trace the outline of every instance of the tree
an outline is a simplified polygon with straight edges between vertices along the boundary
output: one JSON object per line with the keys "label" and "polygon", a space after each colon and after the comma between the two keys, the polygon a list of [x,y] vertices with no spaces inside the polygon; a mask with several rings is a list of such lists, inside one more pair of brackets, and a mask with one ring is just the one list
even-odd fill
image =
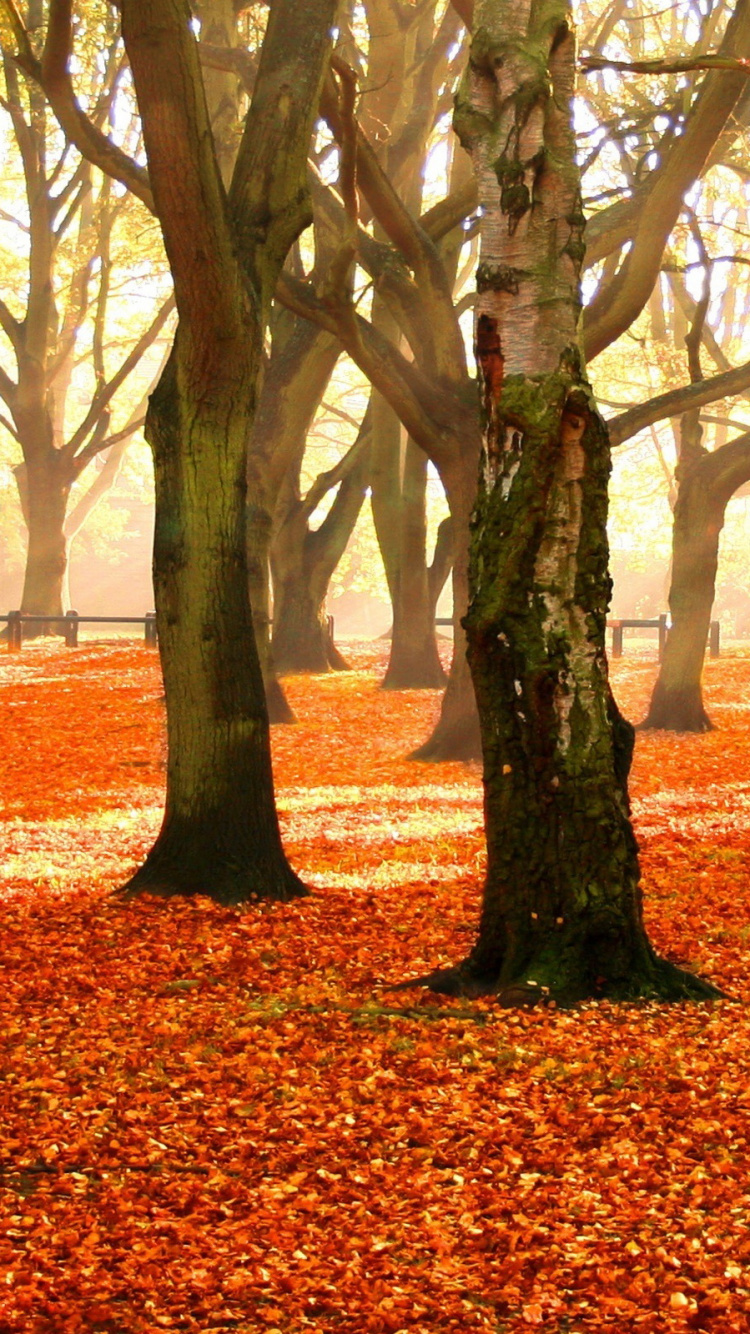
{"label": "tree", "polygon": [[[417,218],[402,202],[368,139],[352,115],[344,115],[337,85],[329,78],[320,107],[339,145],[350,141],[356,149],[356,177],[359,192],[387,240],[377,240],[362,226],[353,197],[346,206],[318,184],[314,193],[316,216],[338,231],[341,246],[355,250],[358,262],[372,278],[374,291],[400,331],[398,339],[388,336],[354,306],[349,287],[330,283],[323,293],[285,271],[277,295],[287,306],[338,336],[342,345],[398,417],[408,437],[431,459],[440,477],[453,520],[451,531],[453,546],[452,574],[455,636],[454,655],[440,722],[427,747],[415,753],[418,758],[477,758],[479,752],[476,713],[465,654],[461,619],[466,606],[468,526],[475,491],[479,443],[479,425],[475,385],[467,370],[465,349],[453,294],[455,233],[475,197],[473,188],[462,181],[448,197]],[[425,596],[431,600],[434,588],[425,577]],[[435,567],[436,579],[444,561],[441,549]],[[401,350],[401,335],[406,342],[413,361]]]}
{"label": "tree", "polygon": [[[417,759],[476,758],[479,752],[478,724],[459,622],[465,609],[465,567],[469,515],[475,489],[476,463],[470,438],[478,428],[475,390],[460,353],[456,353],[457,311],[446,300],[446,268],[440,275],[433,253],[443,219],[451,217],[453,227],[476,206],[476,189],[462,183],[420,220],[408,206],[362,129],[355,124],[359,190],[378,225],[377,240],[358,229],[358,259],[371,275],[380,312],[386,307],[390,324],[354,316],[345,302],[311,300],[299,290],[282,289],[282,300],[297,300],[295,308],[333,331],[397,416],[403,427],[436,464],[455,518],[454,603],[456,648],[440,719],[432,737],[414,753]],[[592,260],[605,260],[586,333],[586,349],[594,354],[616,338],[620,330],[607,316],[610,303],[635,318],[644,304],[644,274],[658,274],[663,251],[682,206],[682,193],[706,170],[719,143],[732,141],[737,131],[730,112],[743,80],[738,61],[725,102],[717,70],[710,70],[689,107],[690,134],[674,133],[684,116],[669,104],[671,135],[650,128],[628,180],[647,180],[647,187],[637,187],[641,202],[653,195],[658,204],[659,227],[655,237],[640,225],[642,214],[620,200],[603,208],[594,220],[595,236]],[[730,26],[721,48],[731,61],[742,55],[747,43],[746,23],[741,14]],[[324,114],[338,142],[343,144],[348,128],[328,82],[323,103]],[[382,511],[395,516],[399,497],[395,487],[380,487]],[[650,116],[642,110],[643,97],[633,99],[643,124],[664,117],[664,107],[655,102]],[[386,452],[382,429],[374,467],[396,457],[395,444]],[[405,367],[399,353],[401,340],[405,340],[421,379]],[[470,22],[471,5],[462,1],[454,7]],[[626,116],[621,135],[631,153]],[[628,260],[635,236],[637,268]],[[380,531],[397,530],[397,523],[380,522]],[[660,150],[656,167],[652,160],[655,143]],[[365,120],[367,103],[364,98],[359,119]],[[599,40],[606,41],[607,24],[603,25]],[[461,401],[460,418],[453,407]],[[316,208],[323,203],[316,191]]]}
{"label": "tree", "polygon": [[249,606],[245,530],[247,441],[256,406],[265,327],[276,282],[288,250],[309,220],[305,175],[308,146],[333,16],[333,0],[277,0],[270,13],[251,107],[247,115],[228,194],[224,190],[216,158],[187,0],[122,0],[122,29],[142,119],[151,191],[173,277],[179,322],[170,360],[150,403],[145,432],[153,449],[156,479],[155,594],[168,723],[167,799],[162,829],[150,854],[126,887],[128,892],[203,893],[226,903],[257,897],[291,898],[304,890],[283,854],[273,796],[267,713]]}
{"label": "tree", "polygon": [[[704,732],[714,727],[703,705],[701,680],[714,597],[721,533],[728,501],[750,478],[750,432],[745,432],[710,451],[703,446],[699,407],[691,407],[681,416],[676,433],[680,452],[674,474],[672,565],[669,599],[671,625],[646,717],[640,725],[643,729]],[[691,380],[696,386],[705,382],[700,355],[701,342],[708,341],[721,365],[727,362],[714,338],[706,339],[712,265],[698,224],[693,218],[692,232],[704,267],[703,293],[693,309],[690,327],[685,336]]]}
{"label": "tree", "polygon": [[[0,301],[0,324],[12,356],[12,370],[0,369],[0,395],[8,412],[0,420],[22,454],[15,471],[28,542],[21,612],[58,618],[68,609],[67,576],[70,544],[116,476],[127,444],[144,420],[145,402],[137,403],[118,429],[111,422],[122,391],[162,331],[172,311],[171,297],[160,301],[149,323],[132,338],[130,348],[117,366],[107,348],[113,253],[132,214],[132,200],[112,195],[109,178],[102,180],[59,133],[36,80],[19,81],[17,64],[6,55],[4,108],[9,118],[23,182],[24,201],[14,221],[27,239],[26,296],[22,308],[14,291]],[[96,122],[103,124],[116,99],[119,64],[116,36],[111,27],[96,35],[105,43],[104,60],[81,60]],[[94,380],[88,406],[73,426],[70,402],[88,319]],[[105,465],[70,511],[71,488],[103,454]],[[42,6],[35,0],[27,7],[30,25],[34,31],[41,25]],[[24,68],[36,60],[28,38]],[[42,623],[25,628],[32,635],[46,628]]]}
{"label": "tree", "polygon": [[[295,720],[276,674],[277,664],[271,648],[270,557],[279,504],[287,475],[298,468],[308,432],[341,350],[337,340],[275,305],[270,322],[271,344],[258,407],[250,435],[247,461],[248,495],[247,535],[249,586],[256,641],[263,673],[271,722]],[[280,608],[274,607],[274,629],[278,629],[278,619]],[[315,628],[305,627],[315,639]]]}
{"label": "tree", "polygon": [[[383,0],[366,0],[365,9],[368,24],[367,79],[360,101],[359,119],[395,194],[414,217],[421,212],[430,151],[435,145],[435,126],[445,111],[451,83],[451,67],[460,51],[460,22],[450,8],[438,19],[435,5],[408,8]],[[373,431],[371,487],[372,510],[391,600],[393,617],[389,661],[382,687],[388,689],[443,687],[446,679],[437,648],[434,607],[427,558],[427,458],[417,442],[411,438],[388,397],[375,390],[372,403]],[[371,317],[374,330],[399,346],[403,331],[386,297],[375,288]],[[372,235],[383,242],[389,235],[376,209]]]}
{"label": "tree", "polygon": [[[300,476],[303,450],[299,454],[296,466],[287,472],[277,508],[276,527],[271,553],[274,599],[273,637],[272,641],[274,662],[279,672],[321,672],[346,669],[348,665],[329,635],[325,607],[325,599],[330,581],[347,545],[365,499],[370,472],[370,414],[366,412],[354,443],[335,467],[318,475],[303,497],[301,493]],[[333,488],[338,488],[324,520],[313,530],[309,519]]]}
{"label": "tree", "polygon": [[627,785],[634,732],[618,711],[609,685],[603,639],[609,591],[606,526],[609,450],[607,433],[584,375],[579,335],[583,218],[572,125],[575,49],[568,4],[555,0],[543,10],[502,0],[479,0],[468,74],[457,103],[456,126],[474,161],[483,212],[476,326],[476,353],[483,391],[483,452],[470,555],[469,657],[482,730],[488,863],[479,936],[467,961],[424,979],[431,988],[453,994],[498,993],[505,1003],[534,1003],[545,996],[567,1004],[587,996],[707,996],[711,988],[656,956],[644,932],[637,849],[629,818]]}

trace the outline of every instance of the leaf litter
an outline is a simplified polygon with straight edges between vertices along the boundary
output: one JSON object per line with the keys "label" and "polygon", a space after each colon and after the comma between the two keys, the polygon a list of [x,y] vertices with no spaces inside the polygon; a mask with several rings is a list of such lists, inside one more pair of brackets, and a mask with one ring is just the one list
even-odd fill
{"label": "leaf litter", "polygon": [[[390,982],[463,957],[475,931],[484,859],[478,766],[415,764],[403,757],[426,736],[439,705],[436,692],[379,692],[383,646],[350,645],[351,672],[287,682],[298,725],[274,730],[274,765],[286,850],[315,894],[300,903],[226,910],[203,900],[122,904],[111,896],[152,842],[160,822],[164,753],[161,689],[155,656],[135,646],[94,644],[71,652],[43,641],[0,663],[3,815],[0,1178],[0,1329],[5,1334],[150,1334],[156,1330],[377,1334],[464,1332],[706,1331],[721,1334],[750,1330],[748,1131],[750,1111],[750,1026],[743,1007],[750,951],[748,863],[750,658],[729,656],[708,666],[707,697],[722,730],[696,737],[639,734],[632,780],[649,930],[658,950],[718,982],[735,1000],[706,1005],[618,1007],[596,1002],[569,1012],[514,1012],[386,990]],[[632,658],[614,663],[615,690],[628,717],[643,716],[655,665]]]}

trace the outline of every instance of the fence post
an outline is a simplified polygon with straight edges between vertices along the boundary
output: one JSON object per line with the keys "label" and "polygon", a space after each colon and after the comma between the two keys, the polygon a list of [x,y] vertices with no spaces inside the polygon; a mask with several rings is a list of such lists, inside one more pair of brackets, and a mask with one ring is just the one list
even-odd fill
{"label": "fence post", "polygon": [[158,641],[156,617],[155,611],[146,612],[144,619],[144,642],[147,647],[157,647]]}
{"label": "fence post", "polygon": [[66,647],[78,647],[78,611],[70,609],[65,615],[64,622],[64,635]]}
{"label": "fence post", "polygon": [[8,652],[20,651],[22,644],[22,628],[21,613],[19,609],[9,612],[7,621],[8,629]]}
{"label": "fence post", "polygon": [[720,624],[719,620],[714,620],[710,622],[709,641],[709,654],[712,659],[720,657]]}
{"label": "fence post", "polygon": [[612,643],[612,654],[613,658],[620,658],[623,653],[623,627],[621,621],[617,620],[611,623],[613,632]]}
{"label": "fence post", "polygon": [[658,632],[658,660],[662,660],[668,634],[667,621],[667,615],[662,613],[659,617]]}

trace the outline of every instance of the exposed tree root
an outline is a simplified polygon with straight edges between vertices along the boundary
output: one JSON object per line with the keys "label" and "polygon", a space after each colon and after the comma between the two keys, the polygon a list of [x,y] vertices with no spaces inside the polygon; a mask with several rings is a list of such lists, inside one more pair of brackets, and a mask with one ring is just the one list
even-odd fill
{"label": "exposed tree root", "polygon": [[287,699],[282,686],[276,676],[265,678],[264,683],[269,720],[270,724],[292,724],[296,722],[296,717]]}
{"label": "exposed tree root", "polygon": [[473,708],[455,716],[448,716],[447,711],[443,712],[431,736],[407,757],[412,760],[436,762],[447,762],[451,761],[474,762],[482,760],[482,752],[478,716]]}
{"label": "exposed tree root", "polygon": [[409,664],[400,664],[393,668],[389,668],[379,688],[386,690],[427,689],[444,689],[447,677],[441,665],[423,662],[414,662]]}
{"label": "exposed tree root", "polygon": [[470,957],[452,968],[439,969],[427,975],[404,981],[388,990],[397,991],[420,987],[445,996],[475,999],[481,996],[495,996],[502,1007],[527,1008],[553,1003],[562,1009],[587,1000],[686,1002],[727,998],[724,993],[713,984],[653,955],[644,967],[634,968],[631,975],[608,982],[605,978],[592,979],[584,975],[577,979],[565,977],[560,986],[546,985],[534,978],[533,973],[545,976],[545,968],[531,963],[524,976],[516,980],[499,982],[496,973],[492,978],[478,970]]}

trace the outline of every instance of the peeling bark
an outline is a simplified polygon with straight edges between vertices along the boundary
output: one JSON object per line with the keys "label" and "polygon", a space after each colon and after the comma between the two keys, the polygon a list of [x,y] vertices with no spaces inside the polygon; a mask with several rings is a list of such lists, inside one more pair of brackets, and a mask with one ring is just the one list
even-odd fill
{"label": "peeling bark", "polygon": [[482,735],[488,865],[478,940],[466,961],[421,981],[448,994],[497,994],[504,1004],[573,1003],[587,996],[681,998],[715,994],[712,988],[655,956],[643,926],[637,848],[629,817],[627,785],[634,731],[618,712],[608,681],[604,636],[610,588],[606,520],[610,459],[606,428],[585,378],[578,335],[583,226],[572,124],[574,44],[566,0],[554,0],[542,10],[529,1],[479,0],[469,71],[457,102],[457,129],[473,155],[483,210],[476,335],[484,425],[484,443],[470,554],[470,607],[465,622]]}

